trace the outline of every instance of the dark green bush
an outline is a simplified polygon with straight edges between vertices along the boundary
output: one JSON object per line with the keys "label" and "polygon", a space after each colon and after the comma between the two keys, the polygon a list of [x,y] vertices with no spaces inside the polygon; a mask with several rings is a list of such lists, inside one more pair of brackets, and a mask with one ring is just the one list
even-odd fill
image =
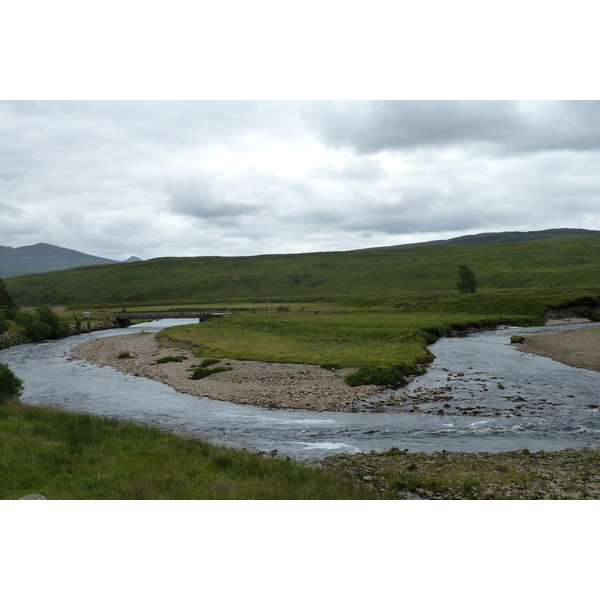
{"label": "dark green bush", "polygon": [[8,330],[9,326],[9,322],[2,311],[0,311],[0,334],[4,333]]}
{"label": "dark green bush", "polygon": [[25,336],[32,341],[38,341],[46,339],[57,339],[65,337],[69,334],[69,329],[67,324],[62,321],[49,307],[39,307],[30,312],[20,311],[15,315],[15,322],[23,327]]}
{"label": "dark green bush", "polygon": [[11,369],[5,363],[0,363],[0,405],[5,403],[9,399],[18,397],[22,389],[23,381],[15,376]]}
{"label": "dark green bush", "polygon": [[173,362],[181,362],[187,359],[187,357],[183,356],[167,356],[161,358],[156,361],[156,364],[163,364]]}
{"label": "dark green bush", "polygon": [[338,370],[344,368],[338,363],[330,362],[332,363],[324,363],[319,366],[322,368],[328,370]]}
{"label": "dark green bush", "polygon": [[207,368],[199,367],[194,370],[191,379],[196,380],[204,378],[216,373],[226,371],[232,370],[232,367],[223,367]]}
{"label": "dark green bush", "polygon": [[220,359],[212,358],[207,358],[202,361],[200,366],[204,368],[209,367],[220,362]]}
{"label": "dark green bush", "polygon": [[399,365],[391,367],[363,367],[345,377],[345,381],[349,386],[368,385],[378,385],[390,388],[397,388],[406,383],[408,376],[422,374],[425,372],[425,368],[414,366],[414,367]]}
{"label": "dark green bush", "polygon": [[125,352],[121,352],[117,357],[119,359],[124,359],[133,358],[128,351],[123,351]]}
{"label": "dark green bush", "polygon": [[514,335],[512,336],[511,336],[510,340],[512,344],[520,344],[524,342],[525,338],[524,336],[520,335]]}

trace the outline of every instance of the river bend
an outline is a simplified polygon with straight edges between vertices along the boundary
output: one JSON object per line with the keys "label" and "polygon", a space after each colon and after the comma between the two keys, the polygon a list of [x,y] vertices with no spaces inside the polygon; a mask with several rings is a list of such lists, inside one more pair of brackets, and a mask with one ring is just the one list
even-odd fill
{"label": "river bend", "polygon": [[600,373],[567,366],[547,358],[521,353],[509,344],[511,335],[578,327],[573,325],[540,328],[515,328],[474,333],[463,337],[443,338],[430,347],[437,357],[426,374],[407,385],[407,391],[446,388],[453,398],[452,409],[432,405],[414,412],[365,412],[351,413],[269,409],[203,398],[177,392],[165,384],[121,373],[113,369],[69,360],[69,348],[90,338],[158,330],[188,321],[164,320],[132,326],[126,330],[111,330],[40,343],[17,346],[0,351],[0,362],[5,362],[24,382],[22,401],[27,404],[51,406],[68,410],[128,420],[183,434],[197,436],[221,444],[269,452],[273,450],[299,460],[317,459],[333,453],[382,451],[394,446],[411,451],[499,451],[527,449],[533,451],[598,446],[600,442]]}

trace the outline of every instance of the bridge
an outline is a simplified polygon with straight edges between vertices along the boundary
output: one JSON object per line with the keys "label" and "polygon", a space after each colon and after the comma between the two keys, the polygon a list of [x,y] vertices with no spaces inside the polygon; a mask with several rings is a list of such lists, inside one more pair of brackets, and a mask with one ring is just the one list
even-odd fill
{"label": "bridge", "polygon": [[217,318],[222,317],[224,313],[212,313],[206,309],[201,309],[197,310],[180,310],[158,311],[123,311],[112,313],[111,321],[116,323],[122,327],[126,327],[130,325],[133,320],[147,321],[161,319],[183,319],[198,318],[200,323],[212,318]]}

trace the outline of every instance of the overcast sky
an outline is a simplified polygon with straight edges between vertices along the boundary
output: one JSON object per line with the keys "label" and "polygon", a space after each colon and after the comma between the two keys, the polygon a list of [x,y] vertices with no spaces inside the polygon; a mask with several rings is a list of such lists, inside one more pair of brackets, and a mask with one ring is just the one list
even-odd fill
{"label": "overcast sky", "polygon": [[355,249],[437,239],[487,231],[530,230],[563,227],[600,228],[600,102],[421,101],[1,101],[0,106],[0,245],[15,247],[45,242],[109,258],[215,255],[229,256]]}

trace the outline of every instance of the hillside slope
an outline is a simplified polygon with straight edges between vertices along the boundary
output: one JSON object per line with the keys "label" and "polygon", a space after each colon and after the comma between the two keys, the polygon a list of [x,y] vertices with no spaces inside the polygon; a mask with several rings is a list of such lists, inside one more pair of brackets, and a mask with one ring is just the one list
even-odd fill
{"label": "hillside slope", "polygon": [[425,246],[394,249],[244,257],[161,258],[139,262],[102,265],[12,278],[6,281],[7,289],[20,306],[140,303],[201,304],[211,302],[245,301],[265,303],[292,301],[307,302],[313,300],[416,294],[423,296],[441,291],[456,291],[458,265],[467,264],[474,272],[480,289],[527,288],[600,287],[600,236],[577,236],[547,239],[524,243],[487,244],[447,247]]}
{"label": "hillside slope", "polygon": [[600,235],[600,231],[582,229],[561,228],[538,231],[522,232],[517,231],[496,233],[484,233],[462,236],[445,240],[438,240],[393,246],[374,248],[370,249],[393,249],[423,246],[450,246],[469,245],[530,242],[545,239],[571,237],[571,238]]}
{"label": "hillside slope", "polygon": [[118,261],[95,256],[69,249],[45,243],[15,248],[0,245],[0,277],[5,278],[26,274],[52,271],[92,265],[117,263]]}

